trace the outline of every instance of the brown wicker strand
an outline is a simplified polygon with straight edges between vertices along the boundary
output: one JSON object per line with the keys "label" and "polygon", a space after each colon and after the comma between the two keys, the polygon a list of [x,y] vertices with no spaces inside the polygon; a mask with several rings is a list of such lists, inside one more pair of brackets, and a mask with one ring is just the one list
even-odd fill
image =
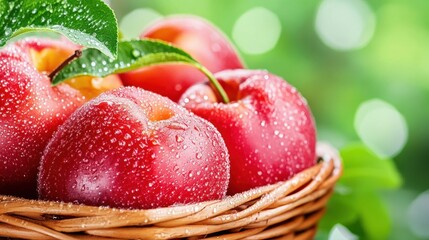
{"label": "brown wicker strand", "polygon": [[258,228],[250,229],[239,232],[232,233],[223,235],[224,236],[218,236],[203,238],[206,240],[214,240],[225,239],[232,240],[243,239],[247,237],[252,236],[264,230],[266,228],[264,227],[262,228]]}
{"label": "brown wicker strand", "polygon": [[66,240],[76,240],[75,238],[67,236],[67,235],[61,233],[42,226],[38,225],[26,220],[6,215],[1,215],[0,217],[0,221],[2,222],[13,226],[22,227],[29,230],[33,230],[34,231],[54,238]]}
{"label": "brown wicker strand", "polygon": [[157,224],[158,226],[169,227],[179,226],[187,224],[195,223],[218,215],[224,213],[229,210],[241,206],[250,200],[257,199],[267,193],[275,189],[281,184],[273,184],[275,185],[270,185],[259,188],[253,189],[242,194],[237,194],[233,196],[228,197],[221,202],[205,207],[202,211],[197,214],[192,215],[182,218],[174,220],[164,222]]}
{"label": "brown wicker strand", "polygon": [[41,234],[24,228],[18,227],[8,224],[1,223],[0,226],[0,232],[5,236],[7,236],[13,238],[22,238],[26,239],[43,240],[49,240],[54,239],[56,238],[46,236],[45,234]]}
{"label": "brown wicker strand", "polygon": [[275,226],[275,227],[271,228],[268,230],[252,236],[246,237],[245,239],[253,240],[264,239],[271,239],[275,237],[282,236],[289,233],[294,229],[304,222],[304,217],[302,216],[298,216],[300,217],[293,218],[293,219],[281,224]]}

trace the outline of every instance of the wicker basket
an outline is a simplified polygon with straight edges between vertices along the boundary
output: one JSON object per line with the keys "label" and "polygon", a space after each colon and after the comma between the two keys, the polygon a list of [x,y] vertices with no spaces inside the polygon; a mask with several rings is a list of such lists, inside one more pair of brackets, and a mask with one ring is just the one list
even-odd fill
{"label": "wicker basket", "polygon": [[265,186],[219,200],[187,205],[145,210],[127,210],[104,207],[96,207],[66,203],[30,200],[5,196],[0,196],[0,236],[27,239],[175,239],[179,238],[196,239],[312,239],[315,234],[318,221],[323,216],[326,204],[342,171],[341,163],[335,149],[325,144],[318,144],[318,155],[322,159],[317,165],[298,174],[289,180],[272,185]]}

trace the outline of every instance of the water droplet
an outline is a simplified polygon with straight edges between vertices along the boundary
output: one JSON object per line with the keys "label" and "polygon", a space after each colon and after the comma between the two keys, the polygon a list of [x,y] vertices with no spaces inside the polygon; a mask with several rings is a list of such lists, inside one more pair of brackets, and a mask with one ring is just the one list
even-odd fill
{"label": "water droplet", "polygon": [[12,30],[10,28],[6,28],[5,31],[5,35],[8,36],[12,33]]}
{"label": "water droplet", "polygon": [[184,141],[184,138],[178,135],[176,135],[176,140],[179,144],[180,143]]}
{"label": "water droplet", "polygon": [[156,146],[160,145],[160,141],[159,143],[158,139],[152,139],[151,141],[152,145]]}
{"label": "water droplet", "polygon": [[51,4],[49,4],[46,6],[46,10],[50,13],[54,12],[53,11],[53,8]]}
{"label": "water droplet", "polygon": [[136,49],[135,48],[132,52],[132,56],[136,58],[140,57],[141,54],[140,51],[139,51]]}

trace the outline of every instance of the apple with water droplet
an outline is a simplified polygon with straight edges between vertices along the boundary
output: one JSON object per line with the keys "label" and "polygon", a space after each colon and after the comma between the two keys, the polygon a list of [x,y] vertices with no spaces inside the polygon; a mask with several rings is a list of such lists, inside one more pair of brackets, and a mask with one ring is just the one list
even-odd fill
{"label": "apple with water droplet", "polygon": [[185,92],[180,100],[180,104],[197,115],[209,120],[220,132],[225,141],[230,155],[231,169],[231,176],[228,194],[234,194],[256,187],[269,184],[288,179],[296,173],[302,170],[312,166],[316,163],[315,149],[316,133],[314,121],[310,110],[305,100],[295,88],[279,77],[265,71],[253,70],[229,70],[220,72],[215,75],[231,101],[224,104],[216,92],[208,82],[194,85]]}
{"label": "apple with water droplet", "polygon": [[[141,38],[149,38],[163,40],[185,50],[205,67],[212,72],[216,72],[227,69],[234,69],[243,68],[243,65],[236,51],[225,35],[221,31],[204,19],[194,16],[189,16],[181,15],[168,17],[156,22],[150,26],[141,34]],[[204,75],[194,67],[185,64],[177,63],[169,63],[167,64],[157,65],[143,68],[138,70],[120,74],[121,79],[125,85],[137,86],[162,95],[168,97],[174,101],[178,101],[183,92],[190,86],[204,80]]]}
{"label": "apple with water droplet", "polygon": [[220,199],[225,196],[229,180],[229,156],[224,142],[220,134],[211,123],[195,115],[168,99],[157,94],[134,87],[125,87],[113,91],[107,92],[88,102],[72,114],[53,136],[44,153],[40,168],[38,192],[42,199],[81,203],[91,205],[100,205],[124,208],[152,208]]}
{"label": "apple with water droplet", "polygon": [[[78,107],[84,102],[85,98],[80,91],[64,84],[52,87],[48,75],[75,51],[79,47],[66,40],[54,40],[38,38],[30,38],[11,43],[0,51],[0,157],[0,194],[13,195],[32,198],[37,197],[36,182],[39,162],[43,151],[49,139],[58,126]],[[111,77],[106,81],[114,85],[120,83],[119,77]],[[91,77],[78,82],[87,84],[93,80]],[[94,88],[88,92],[100,91]]]}

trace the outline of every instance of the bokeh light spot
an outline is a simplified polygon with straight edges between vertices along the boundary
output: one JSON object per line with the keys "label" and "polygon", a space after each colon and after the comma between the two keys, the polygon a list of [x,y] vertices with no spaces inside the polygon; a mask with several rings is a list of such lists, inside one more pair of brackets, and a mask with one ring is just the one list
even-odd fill
{"label": "bokeh light spot", "polygon": [[239,18],[234,25],[232,35],[234,41],[242,51],[248,54],[262,54],[267,52],[274,48],[279,39],[281,31],[281,23],[277,15],[266,8],[260,7],[256,7],[249,10],[239,17]]}
{"label": "bokeh light spot", "polygon": [[162,17],[163,16],[153,9],[147,8],[140,8],[132,11],[123,17],[119,25],[120,28],[125,38],[130,39],[134,39],[139,37],[145,27],[150,23]]}
{"label": "bokeh light spot", "polygon": [[359,239],[344,226],[340,224],[336,224],[331,230],[329,236],[329,240],[356,240]]}
{"label": "bokeh light spot", "polygon": [[323,42],[330,47],[337,50],[350,50],[364,47],[369,42],[373,35],[375,28],[375,16],[369,6],[363,0],[324,0],[320,5],[317,13],[315,25],[317,33]]}
{"label": "bokeh light spot", "polygon": [[408,221],[411,229],[413,233],[419,237],[424,238],[429,238],[429,189],[419,195],[411,204],[408,210]]}
{"label": "bokeh light spot", "polygon": [[357,132],[362,141],[375,152],[382,157],[392,157],[398,154],[404,146],[408,137],[408,130],[406,122],[404,118],[393,106],[388,103],[378,99],[374,99],[365,102],[360,105],[355,116],[354,124]]}

